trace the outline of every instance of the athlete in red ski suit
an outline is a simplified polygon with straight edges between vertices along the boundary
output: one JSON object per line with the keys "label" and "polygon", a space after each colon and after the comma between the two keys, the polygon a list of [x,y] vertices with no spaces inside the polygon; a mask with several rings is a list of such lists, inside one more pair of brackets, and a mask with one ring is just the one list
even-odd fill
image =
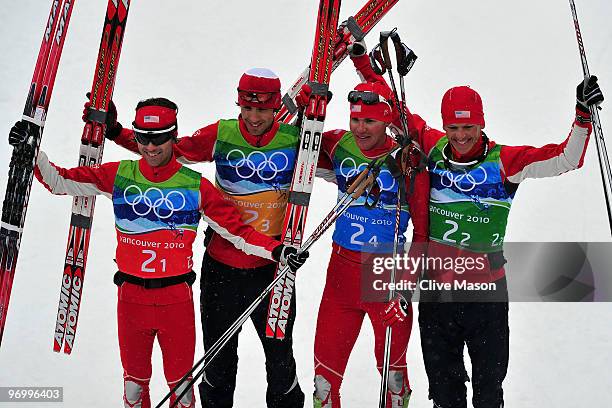
{"label": "athlete in red ski suit", "polygon": [[[419,307],[419,321],[424,362],[429,382],[429,397],[437,408],[467,408],[465,381],[470,380],[463,363],[464,344],[468,349],[472,365],[473,407],[478,408],[498,408],[504,405],[502,384],[507,372],[509,353],[508,298],[504,265],[503,244],[509,211],[518,187],[525,179],[557,176],[582,166],[592,128],[589,107],[598,105],[604,99],[595,77],[588,77],[577,86],[576,114],[569,136],[560,144],[549,144],[542,147],[500,145],[488,139],[482,130],[485,125],[482,101],[477,92],[465,86],[451,88],[444,95],[441,106],[444,132],[430,128],[422,118],[407,111],[409,125],[428,156],[431,189],[429,206],[430,220],[428,259],[459,259],[476,266],[462,271],[429,261],[426,280],[449,283],[455,287],[457,283],[493,283],[495,289],[486,292],[453,289],[445,292],[437,290],[422,292]],[[367,80],[384,83],[384,79],[372,71],[367,60],[359,61]]]}
{"label": "athlete in red ski suit", "polygon": [[[174,387],[186,372],[192,367],[195,347],[195,331],[193,297],[191,286],[196,277],[193,272],[192,249],[200,216],[223,238],[252,257],[259,256],[272,260],[278,260],[294,251],[243,223],[238,212],[209,181],[178,163],[173,154],[173,146],[176,141],[176,105],[162,97],[140,102],[137,108],[134,129],[142,159],[135,161],[112,162],[95,167],[60,168],[49,162],[44,152],[39,155],[35,172],[37,178],[54,194],[66,194],[75,196],[104,195],[112,199],[115,213],[117,240],[116,260],[119,271],[115,276],[115,283],[119,286],[117,308],[119,343],[124,371],[124,403],[126,407],[151,407],[148,389],[151,375],[151,355],[154,338],[158,339],[163,356],[165,377],[170,388]],[[194,407],[195,400],[192,388],[177,404],[181,407]],[[173,393],[171,403],[177,398]]]}
{"label": "athlete in red ski suit", "polygon": [[[277,238],[281,235],[289,188],[294,168],[300,131],[297,127],[274,122],[274,116],[281,103],[280,81],[272,71],[262,68],[253,68],[244,73],[238,82],[237,103],[241,109],[238,119],[221,120],[197,130],[193,135],[180,138],[174,149],[177,159],[184,163],[213,162],[216,168],[215,184],[225,199],[234,203],[244,222],[266,235]],[[209,348],[274,278],[276,264],[260,257],[247,255],[238,250],[222,235],[214,233],[207,244],[202,266],[201,285],[201,315],[205,350]],[[267,382],[266,405],[271,408],[301,407],[304,403],[304,395],[298,382],[293,351],[292,334],[296,310],[294,292],[285,330],[285,337],[282,341],[266,336],[268,301],[263,301],[250,316],[265,353]],[[221,351],[218,357],[206,368],[203,380],[199,387],[203,408],[228,408],[232,406],[238,366],[238,333]],[[113,134],[106,133],[116,143],[132,151],[138,151],[131,129],[120,129]]]}
{"label": "athlete in red ski suit", "polygon": [[[371,260],[365,260],[381,246],[385,246],[383,255],[390,255],[393,242],[398,182],[384,165],[378,179],[381,190],[381,200],[377,207],[371,210],[364,209],[363,198],[354,202],[336,222],[332,253],[329,263],[325,287],[318,314],[314,351],[315,377],[314,407],[340,407],[340,389],[348,359],[361,329],[363,319],[367,315],[372,325],[375,339],[374,350],[378,370],[382,369],[385,338],[384,313],[391,305],[389,314],[397,314],[393,328],[391,347],[387,402],[388,407],[404,407],[409,399],[411,391],[407,373],[406,354],[412,324],[411,305],[401,312],[395,302],[375,301],[363,297],[367,289],[362,283],[364,276],[371,276],[372,270]],[[395,140],[385,132],[392,118],[393,95],[386,88],[370,83],[359,84],[349,95],[351,106],[350,132],[342,130],[324,132],[318,174],[339,185],[339,199],[346,190],[347,183],[372,160],[383,157],[396,146]],[[429,186],[426,172],[420,172],[413,181],[405,179],[406,191],[410,192],[407,205],[403,205],[399,231],[401,248],[405,240],[403,236],[408,224],[408,218],[412,218],[414,229],[412,240],[414,250],[424,251],[428,227],[427,207]],[[371,279],[365,278],[366,285],[371,285]],[[370,97],[380,101],[372,104]],[[387,299],[384,291],[382,299]]]}

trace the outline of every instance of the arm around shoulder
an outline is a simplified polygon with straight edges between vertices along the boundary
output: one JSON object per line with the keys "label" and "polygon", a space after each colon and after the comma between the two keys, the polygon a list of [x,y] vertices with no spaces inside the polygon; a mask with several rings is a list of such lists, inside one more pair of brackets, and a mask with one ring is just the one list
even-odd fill
{"label": "arm around shoulder", "polygon": [[120,132],[115,135],[112,139],[107,137],[108,139],[112,141],[116,144],[134,153],[139,154],[138,147],[134,137],[134,133],[132,129],[122,128]]}
{"label": "arm around shoulder", "polygon": [[239,213],[230,200],[226,200],[221,194],[206,178],[202,177],[200,187],[200,207],[203,218],[213,230],[222,237],[230,242],[237,248],[250,255],[255,255],[267,259],[274,260],[272,252],[276,247],[280,245],[280,242],[257,231],[251,226],[243,222]]}
{"label": "arm around shoulder", "polygon": [[215,122],[196,131],[192,136],[182,137],[179,140],[174,149],[175,155],[180,162],[190,164],[188,163],[208,162],[213,161],[214,150],[217,138],[219,122]]}

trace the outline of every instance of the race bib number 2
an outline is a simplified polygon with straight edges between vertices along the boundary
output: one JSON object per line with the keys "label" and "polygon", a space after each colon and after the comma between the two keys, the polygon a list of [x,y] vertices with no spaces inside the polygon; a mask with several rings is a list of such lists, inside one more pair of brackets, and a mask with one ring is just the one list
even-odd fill
{"label": "race bib number 2", "polygon": [[[155,268],[150,266],[157,258],[157,253],[153,250],[142,250],[143,255],[148,256],[148,258],[144,260],[141,266],[141,271],[147,273],[154,273],[158,271]],[[166,259],[162,259],[159,261],[162,267],[161,272],[166,272]]]}
{"label": "race bib number 2", "polygon": [[[141,259],[142,261],[140,269],[143,273],[164,273],[167,271],[168,265],[167,259],[164,256],[168,254],[164,250],[161,255],[157,251],[149,249],[144,249],[146,250],[142,250],[142,255]],[[188,269],[192,269],[193,265],[193,255],[188,255],[186,261],[186,265]],[[173,259],[174,263],[171,262],[170,268],[182,267],[176,263],[177,259]],[[179,245],[177,244],[170,244],[173,245]]]}

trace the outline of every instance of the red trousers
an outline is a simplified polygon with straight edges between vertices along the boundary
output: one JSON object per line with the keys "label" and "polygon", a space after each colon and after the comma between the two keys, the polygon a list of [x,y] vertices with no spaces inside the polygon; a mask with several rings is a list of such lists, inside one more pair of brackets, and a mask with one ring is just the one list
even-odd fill
{"label": "red trousers", "polygon": [[[185,283],[181,283],[163,288],[150,289],[124,282],[118,289],[118,302],[117,309],[119,345],[124,374],[124,407],[150,408],[151,404],[149,394],[149,383],[152,372],[151,358],[154,339],[157,337],[162,353],[165,377],[169,387],[173,388],[193,366],[195,347],[195,322],[193,298],[191,287]],[[195,407],[193,388],[179,402],[178,407]],[[171,403],[176,399],[176,395],[172,396]]]}
{"label": "red trousers", "polygon": [[[318,314],[314,351],[315,365],[315,399],[324,407],[340,408],[340,389],[348,359],[359,334],[364,317],[367,313],[372,325],[375,339],[374,353],[380,373],[383,363],[385,328],[381,316],[386,305],[385,303],[363,302],[361,298],[361,264],[351,261],[333,252],[328,266],[326,283]],[[388,407],[401,407],[400,401],[409,396],[410,390],[406,365],[406,352],[412,326],[412,312],[406,320],[393,326],[390,358]]]}

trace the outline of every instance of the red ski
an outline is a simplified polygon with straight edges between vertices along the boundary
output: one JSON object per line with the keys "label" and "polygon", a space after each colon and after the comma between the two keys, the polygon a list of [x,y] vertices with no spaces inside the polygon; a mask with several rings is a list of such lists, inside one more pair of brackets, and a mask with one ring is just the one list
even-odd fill
{"label": "red ski", "polygon": [[[347,47],[355,41],[358,41],[365,37],[382,18],[399,0],[370,0],[353,16],[348,18],[345,23],[339,27],[334,41],[334,58],[332,71],[336,69],[348,55]],[[298,78],[285,94],[282,99],[283,103],[280,110],[275,116],[276,121],[284,123],[290,123],[297,112],[297,105],[295,101],[296,96],[309,77],[310,65],[298,76]]]}
{"label": "red ski", "polygon": [[[340,0],[321,0],[319,7],[315,38],[308,79],[312,92],[308,105],[305,110],[301,130],[300,145],[298,149],[298,156],[289,193],[287,208],[283,227],[284,235],[284,243],[298,247],[302,244],[304,225],[314,179],[318,155],[322,138],[323,127],[326,114],[327,95],[328,87],[333,66],[333,60],[340,5]],[[271,294],[267,320],[266,335],[270,337],[284,338],[286,325],[294,286],[295,275],[291,272],[278,282]]]}
{"label": "red ski", "polygon": [[[337,23],[330,27],[332,41],[323,46],[316,42],[311,63],[285,95],[283,99],[283,106],[275,119],[285,123],[290,122],[297,111],[295,97],[307,79],[313,90],[313,95],[305,112],[300,143],[283,226],[283,244],[301,247],[305,227],[306,217],[316,171],[325,115],[325,100],[321,99],[326,92],[330,74],[348,55],[347,47],[355,41],[362,39],[399,0],[370,0],[354,17],[350,17],[346,23],[335,29]],[[290,312],[295,282],[295,275],[289,272],[285,278],[280,280],[271,294],[267,318],[266,336],[281,339],[285,338],[285,329]],[[322,33],[320,25],[317,33]],[[319,55],[324,51],[326,55]]]}
{"label": "red ski", "polygon": [[24,110],[22,120],[27,123],[29,135],[24,144],[14,148],[10,161],[7,187],[3,203],[0,233],[0,344],[3,336],[16,265],[33,176],[33,169],[37,158],[49,104],[73,7],[75,0],[53,0],[36,63]]}
{"label": "red ski", "polygon": [[[113,93],[116,75],[130,2],[130,0],[108,0],[101,42],[95,70],[90,99],[92,109],[90,112],[82,134],[79,158],[79,166],[93,166],[101,163],[103,151],[106,114]],[[61,289],[54,338],[54,351],[60,352],[64,344],[64,353],[70,354],[73,348],[82,296],[83,282],[87,258],[95,201],[95,197],[74,197]]]}

